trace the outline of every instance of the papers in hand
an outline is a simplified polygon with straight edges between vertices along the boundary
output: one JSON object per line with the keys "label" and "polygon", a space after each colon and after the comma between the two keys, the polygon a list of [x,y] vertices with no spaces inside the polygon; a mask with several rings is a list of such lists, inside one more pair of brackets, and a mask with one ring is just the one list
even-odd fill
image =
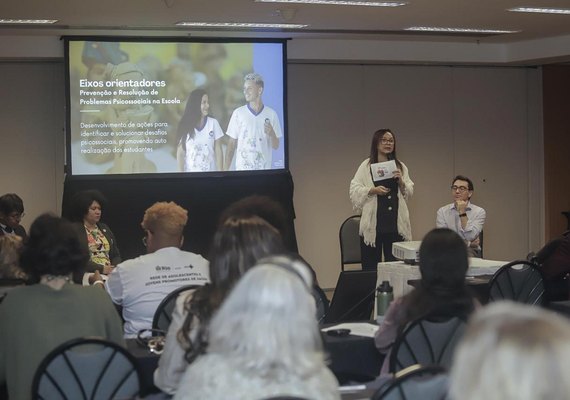
{"label": "papers in hand", "polygon": [[394,173],[397,169],[397,166],[395,160],[390,160],[390,161],[375,163],[370,165],[373,181],[376,182],[388,179],[393,178]]}
{"label": "papers in hand", "polygon": [[351,335],[355,335],[360,336],[369,337],[373,338],[375,334],[379,327],[379,326],[368,323],[342,323],[337,325],[329,327],[322,329],[323,333],[329,330],[345,329],[349,329]]}

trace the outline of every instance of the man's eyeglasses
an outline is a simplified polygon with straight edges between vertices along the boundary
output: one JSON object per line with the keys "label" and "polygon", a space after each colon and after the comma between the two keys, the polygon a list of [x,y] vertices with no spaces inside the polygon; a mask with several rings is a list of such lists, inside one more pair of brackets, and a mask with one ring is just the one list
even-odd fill
{"label": "man's eyeglasses", "polygon": [[25,215],[25,213],[21,213],[16,212],[9,214],[8,217],[17,220],[21,220]]}
{"label": "man's eyeglasses", "polygon": [[381,139],[381,143],[384,144],[393,144],[394,142],[394,140],[392,139]]}
{"label": "man's eyeglasses", "polygon": [[462,193],[468,190],[468,188],[464,186],[458,186],[452,185],[451,188],[452,191],[454,192],[458,191]]}

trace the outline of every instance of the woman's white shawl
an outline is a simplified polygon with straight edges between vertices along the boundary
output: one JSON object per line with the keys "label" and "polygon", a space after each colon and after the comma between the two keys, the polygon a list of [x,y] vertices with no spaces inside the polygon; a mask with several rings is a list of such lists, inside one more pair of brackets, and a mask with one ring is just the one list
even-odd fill
{"label": "woman's white shawl", "polygon": [[[375,247],[376,234],[377,206],[377,200],[376,196],[368,196],[369,190],[374,187],[370,170],[369,158],[362,162],[350,184],[349,194],[354,210],[361,214],[361,218],[359,232],[368,246]],[[407,242],[412,239],[410,219],[407,204],[407,200],[412,196],[414,184],[409,177],[408,169],[404,163],[402,163],[402,180],[405,190],[398,190],[398,196],[399,204],[398,208],[397,225],[398,232]]]}

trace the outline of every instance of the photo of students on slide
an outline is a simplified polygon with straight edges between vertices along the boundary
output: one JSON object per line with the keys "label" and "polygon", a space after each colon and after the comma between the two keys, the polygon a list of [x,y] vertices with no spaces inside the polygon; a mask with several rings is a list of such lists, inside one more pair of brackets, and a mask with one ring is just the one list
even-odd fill
{"label": "photo of students on slide", "polygon": [[210,104],[208,95],[204,89],[195,89],[189,96],[184,113],[178,127],[178,142],[177,157],[179,170],[183,172],[197,172],[218,171],[222,170],[222,164],[223,156],[221,143],[221,139],[224,135],[221,126],[217,120],[209,115]]}
{"label": "photo of students on slide", "polygon": [[236,109],[231,116],[227,131],[228,143],[224,168],[227,170],[231,167],[233,158],[235,153],[235,170],[260,170],[272,168],[272,149],[278,149],[282,135],[281,127],[277,113],[271,108],[265,105],[262,100],[264,85],[263,77],[256,73],[250,73],[244,77],[243,93],[247,104]]}

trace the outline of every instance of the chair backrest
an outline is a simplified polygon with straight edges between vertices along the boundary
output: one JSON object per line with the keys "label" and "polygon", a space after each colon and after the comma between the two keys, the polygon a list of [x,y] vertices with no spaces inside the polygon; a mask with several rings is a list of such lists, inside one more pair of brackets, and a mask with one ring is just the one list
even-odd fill
{"label": "chair backrest", "polygon": [[397,338],[391,352],[389,366],[390,372],[397,372],[414,364],[427,365],[438,365],[447,369],[451,367],[454,351],[466,328],[466,316],[451,316],[435,312],[411,322]]}
{"label": "chair backrest", "polygon": [[154,330],[167,332],[170,324],[172,320],[172,315],[176,302],[177,297],[183,292],[201,287],[198,285],[187,285],[178,288],[167,295],[161,302],[158,306],[153,317],[152,329]]}
{"label": "chair backrest", "polygon": [[315,300],[316,304],[316,319],[319,324],[323,323],[326,316],[329,310],[329,301],[326,295],[322,289],[318,285],[314,285],[312,289],[312,294]]}
{"label": "chair backrest", "polygon": [[64,343],[49,353],[40,364],[34,376],[32,387],[32,399],[37,400],[41,399],[52,400],[66,399],[73,400],[102,399],[131,399],[138,395],[140,388],[141,376],[134,358],[128,351],[113,342],[96,338],[77,338]]}
{"label": "chair backrest", "polygon": [[447,395],[448,377],[444,368],[436,365],[423,366],[416,364],[401,371],[391,380],[382,385],[372,396],[372,400],[413,400],[417,399],[430,400],[445,400]]}
{"label": "chair backrest", "polygon": [[500,268],[493,276],[489,284],[489,301],[503,300],[505,299],[532,305],[541,305],[544,300],[544,283],[542,275],[538,267],[531,262],[524,260],[517,260],[509,263]]}
{"label": "chair backrest", "polygon": [[339,235],[341,258],[341,270],[344,271],[345,264],[357,264],[361,263],[361,258],[360,237],[359,233],[360,217],[359,215],[355,215],[348,218],[342,223],[339,231]]}
{"label": "chair backrest", "polygon": [[374,303],[374,292],[376,287],[377,271],[373,270],[357,270],[353,271],[341,271],[330,305],[329,310],[325,317],[325,323],[335,323],[345,321],[355,321],[370,320]]}

